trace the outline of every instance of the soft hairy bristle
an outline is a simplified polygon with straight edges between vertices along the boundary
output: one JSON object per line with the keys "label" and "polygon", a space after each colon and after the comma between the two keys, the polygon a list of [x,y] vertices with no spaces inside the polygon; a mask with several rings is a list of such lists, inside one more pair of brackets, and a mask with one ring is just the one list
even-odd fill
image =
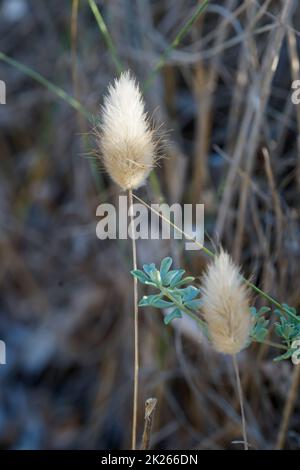
{"label": "soft hairy bristle", "polygon": [[123,189],[135,189],[143,184],[154,165],[155,155],[155,144],[153,138],[153,133],[150,129],[148,118],[146,113],[143,99],[137,83],[128,71],[121,74],[108,89],[108,93],[105,97],[102,112],[100,128],[98,133],[100,149],[104,165],[111,178]]}
{"label": "soft hairy bristle", "polygon": [[249,297],[247,289],[243,283],[239,269],[235,265],[228,254],[222,251],[209,266],[206,273],[203,278],[203,283],[202,287],[203,295],[203,312],[208,328],[212,342],[216,350],[223,353],[234,355],[244,348],[249,338],[251,327],[251,317],[249,305]]}

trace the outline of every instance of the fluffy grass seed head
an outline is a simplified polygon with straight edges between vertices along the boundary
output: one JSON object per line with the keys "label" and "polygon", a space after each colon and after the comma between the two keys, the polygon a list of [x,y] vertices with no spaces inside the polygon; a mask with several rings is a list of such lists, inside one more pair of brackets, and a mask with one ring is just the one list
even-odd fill
{"label": "fluffy grass seed head", "polygon": [[115,183],[125,190],[130,189],[135,189],[142,185],[153,167],[155,160],[155,143],[153,137],[153,132],[150,128],[148,116],[145,111],[145,105],[138,84],[129,71],[122,73],[109,88],[102,107],[100,128],[97,131],[99,145],[103,163],[108,173]]}
{"label": "fluffy grass seed head", "polygon": [[226,252],[221,251],[209,266],[203,278],[202,290],[203,292],[203,313],[206,321],[213,345],[218,352],[233,355],[239,352],[245,347],[250,334],[252,324],[249,306],[249,293],[241,278],[240,272]]}

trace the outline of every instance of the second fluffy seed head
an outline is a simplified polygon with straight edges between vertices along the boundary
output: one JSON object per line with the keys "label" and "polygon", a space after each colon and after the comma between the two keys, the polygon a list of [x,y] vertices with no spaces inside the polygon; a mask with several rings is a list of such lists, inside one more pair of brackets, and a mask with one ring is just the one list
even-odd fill
{"label": "second fluffy seed head", "polygon": [[206,273],[203,278],[203,283],[202,287],[203,293],[203,313],[207,323],[212,342],[216,350],[223,353],[233,355],[239,352],[246,346],[250,333],[252,324],[249,303],[249,297],[247,289],[243,282],[239,270],[235,265],[228,254],[222,251],[209,266]]}

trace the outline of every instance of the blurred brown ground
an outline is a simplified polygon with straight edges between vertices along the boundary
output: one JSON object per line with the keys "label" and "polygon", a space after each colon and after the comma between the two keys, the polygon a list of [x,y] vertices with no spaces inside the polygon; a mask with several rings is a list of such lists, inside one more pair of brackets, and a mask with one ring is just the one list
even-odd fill
{"label": "blurred brown ground", "polygon": [[[103,173],[95,173],[87,154],[93,154],[92,126],[69,105],[17,69],[0,61],[0,77],[7,85],[7,104],[0,107],[0,336],[7,344],[7,364],[0,367],[0,448],[14,449],[118,449],[130,447],[133,344],[132,333],[132,280],[130,276],[130,244],[126,241],[101,241],[96,238],[96,207],[102,202],[115,202],[119,191]],[[208,244],[225,246],[259,286],[289,305],[300,308],[299,192],[300,182],[299,108],[291,103],[291,83],[299,75],[300,11],[298,1],[214,1],[184,39],[179,48],[170,54],[166,65],[145,93],[148,109],[170,134],[166,157],[157,171],[162,193],[168,202],[204,202]],[[231,361],[208,348],[186,324],[182,330],[164,326],[159,311],[141,310],[141,375],[139,433],[141,437],[144,401],[151,396],[159,398],[151,444],[155,448],[178,449],[240,449],[240,420]],[[97,113],[106,87],[117,73],[87,2],[79,0],[78,18],[71,35],[71,10],[77,3],[64,1],[4,0],[0,2],[0,51],[34,69],[80,101],[91,113]],[[125,66],[131,69],[142,83],[196,5],[195,1],[118,0],[97,2]],[[289,362],[273,363],[274,350],[254,345],[240,356],[250,442],[254,448],[274,448],[294,368]],[[177,265],[199,278],[208,259],[200,252],[186,252],[180,242],[140,242],[138,248],[139,264],[158,261],[171,253]],[[300,402],[297,396],[286,439],[286,448],[294,449],[300,446]],[[149,184],[138,192],[147,201],[158,202],[158,195]],[[289,7],[282,24],[278,19],[283,13],[285,3]]]}

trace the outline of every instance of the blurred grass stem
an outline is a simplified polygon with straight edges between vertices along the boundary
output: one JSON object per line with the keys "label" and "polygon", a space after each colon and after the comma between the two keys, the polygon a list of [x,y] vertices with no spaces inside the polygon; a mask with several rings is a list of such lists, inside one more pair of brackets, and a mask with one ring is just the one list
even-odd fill
{"label": "blurred grass stem", "polygon": [[249,450],[248,445],[247,435],[246,428],[246,423],[244,406],[244,402],[242,389],[240,377],[238,364],[236,355],[232,356],[237,386],[238,397],[240,405],[241,416],[242,420],[242,426],[243,438],[244,450]]}

